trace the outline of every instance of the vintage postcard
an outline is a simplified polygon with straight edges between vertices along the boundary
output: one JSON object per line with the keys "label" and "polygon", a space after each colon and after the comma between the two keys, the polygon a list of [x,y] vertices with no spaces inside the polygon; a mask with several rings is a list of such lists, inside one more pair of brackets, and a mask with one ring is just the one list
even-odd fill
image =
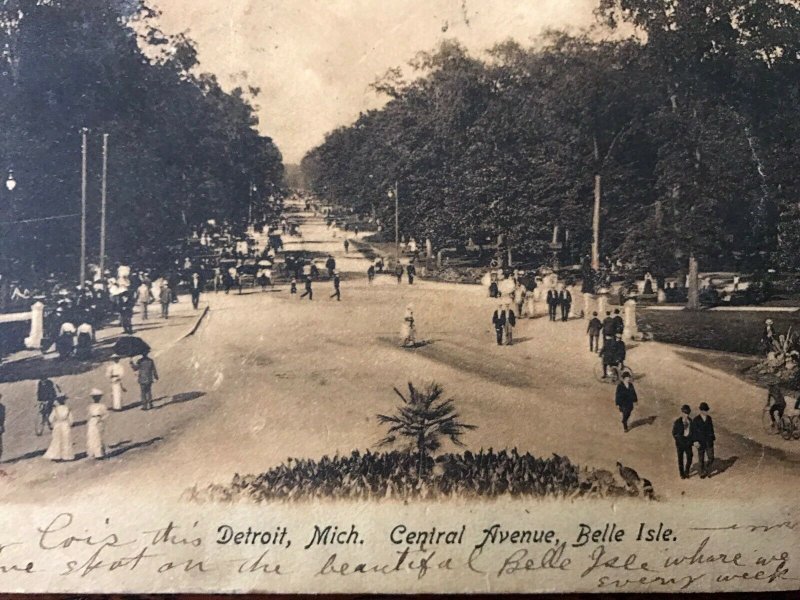
{"label": "vintage postcard", "polygon": [[787,591],[800,589],[800,7],[792,0],[2,0],[0,12],[0,592],[302,592],[306,593]]}

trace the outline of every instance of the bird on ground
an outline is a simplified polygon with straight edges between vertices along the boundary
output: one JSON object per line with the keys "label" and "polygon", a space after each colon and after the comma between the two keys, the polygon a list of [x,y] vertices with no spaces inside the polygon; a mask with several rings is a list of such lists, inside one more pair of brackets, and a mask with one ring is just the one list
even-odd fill
{"label": "bird on ground", "polygon": [[655,500],[654,490],[652,484],[648,479],[645,478],[642,480],[643,484],[643,493],[646,498],[650,500]]}

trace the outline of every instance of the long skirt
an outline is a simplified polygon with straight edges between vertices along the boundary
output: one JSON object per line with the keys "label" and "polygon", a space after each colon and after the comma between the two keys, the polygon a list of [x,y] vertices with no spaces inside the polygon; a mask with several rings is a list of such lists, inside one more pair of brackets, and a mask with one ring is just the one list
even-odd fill
{"label": "long skirt", "polygon": [[86,441],[87,457],[99,459],[105,457],[105,448],[103,440],[104,426],[99,417],[90,417],[88,421],[86,433],[87,437]]}
{"label": "long skirt", "polygon": [[122,403],[122,385],[121,381],[115,381],[111,383],[112,401],[112,408],[115,410],[121,410],[123,406]]}
{"label": "long skirt", "polygon": [[71,432],[71,427],[68,422],[60,421],[53,425],[52,437],[50,445],[44,456],[46,458],[52,460],[74,460],[74,452],[72,447]]}

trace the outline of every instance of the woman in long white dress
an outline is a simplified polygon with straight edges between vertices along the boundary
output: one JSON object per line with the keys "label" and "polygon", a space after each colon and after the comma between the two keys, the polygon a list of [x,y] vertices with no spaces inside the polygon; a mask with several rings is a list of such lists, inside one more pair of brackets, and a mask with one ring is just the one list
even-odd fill
{"label": "woman in long white dress", "polygon": [[416,331],[412,305],[409,304],[406,309],[406,310],[400,332],[401,342],[402,347],[413,347],[416,342]]}
{"label": "woman in long white dress", "polygon": [[106,448],[103,440],[105,429],[105,422],[108,414],[108,410],[105,404],[101,403],[103,392],[96,388],[91,391],[92,403],[88,406],[86,437],[87,456],[90,458],[100,459],[105,456]]}
{"label": "woman in long white dress", "polygon": [[66,396],[60,396],[49,417],[49,421],[52,427],[52,437],[51,442],[44,456],[48,459],[55,461],[68,461],[74,459],[74,452],[72,447],[71,430],[73,419],[71,411],[66,405]]}

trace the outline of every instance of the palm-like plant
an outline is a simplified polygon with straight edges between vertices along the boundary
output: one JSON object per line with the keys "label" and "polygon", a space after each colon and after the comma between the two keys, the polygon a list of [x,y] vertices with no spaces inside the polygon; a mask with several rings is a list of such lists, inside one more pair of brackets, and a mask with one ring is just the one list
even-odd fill
{"label": "palm-like plant", "polygon": [[422,477],[429,453],[434,452],[441,447],[441,438],[447,436],[456,446],[464,446],[460,438],[468,430],[476,429],[476,426],[464,423],[459,420],[460,416],[456,411],[453,399],[442,399],[443,389],[438,383],[432,383],[423,388],[417,388],[409,381],[407,397],[395,387],[394,390],[402,401],[395,414],[391,415],[377,414],[380,423],[389,425],[387,436],[378,442],[379,447],[393,444],[399,440],[407,443],[409,450],[416,449],[418,456],[418,476]]}

